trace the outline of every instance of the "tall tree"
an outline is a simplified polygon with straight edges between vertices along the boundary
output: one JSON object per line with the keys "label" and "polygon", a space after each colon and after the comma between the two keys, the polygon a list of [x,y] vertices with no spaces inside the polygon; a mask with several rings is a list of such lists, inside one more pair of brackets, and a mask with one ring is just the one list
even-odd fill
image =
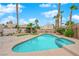
{"label": "tall tree", "polygon": [[38,19],[35,20],[36,28],[38,27],[38,21],[39,23]]}
{"label": "tall tree", "polygon": [[38,24],[38,23],[39,22],[37,18],[35,21],[36,26],[35,26],[36,28],[36,33],[38,28],[39,29],[40,28]]}
{"label": "tall tree", "polygon": [[61,24],[62,27],[62,21],[63,15],[61,15],[65,12],[63,11],[60,12],[61,20],[60,22]]}
{"label": "tall tree", "polygon": [[16,24],[17,28],[18,31],[19,28],[19,15],[18,8],[19,10],[18,5],[18,3],[16,3],[16,13],[17,25]]}
{"label": "tall tree", "polygon": [[77,10],[77,6],[76,6],[73,4],[70,8],[70,14],[69,19],[70,23],[69,21],[69,27],[71,27],[72,15],[73,10]]}
{"label": "tall tree", "polygon": [[58,24],[57,20],[58,22],[57,17],[58,19],[57,15],[53,17],[55,20],[55,29],[57,26],[57,22]]}
{"label": "tall tree", "polygon": [[60,7],[61,3],[58,3],[58,29],[60,25],[59,26],[60,22]]}
{"label": "tall tree", "polygon": [[54,15],[55,21],[55,25],[56,29],[58,29],[60,25],[59,26],[60,22],[60,5],[62,4],[58,3],[58,13],[55,17]]}
{"label": "tall tree", "polygon": [[77,6],[73,5],[70,7],[70,21],[72,21],[72,14],[73,10],[77,10]]}

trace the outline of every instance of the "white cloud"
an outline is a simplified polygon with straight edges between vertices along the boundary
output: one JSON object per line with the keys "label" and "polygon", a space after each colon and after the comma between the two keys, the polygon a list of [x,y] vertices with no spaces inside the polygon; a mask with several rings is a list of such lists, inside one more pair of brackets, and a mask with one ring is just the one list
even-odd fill
{"label": "white cloud", "polygon": [[28,24],[27,20],[26,22],[25,19],[20,19],[19,22],[20,25],[24,24]]}
{"label": "white cloud", "polygon": [[[6,22],[11,21],[12,21],[15,25],[17,21],[16,18],[17,17],[9,16],[8,17],[1,19],[0,23],[2,24],[6,24]],[[24,19],[22,17],[20,20],[19,18],[19,23],[20,25],[29,23]]]}
{"label": "white cloud", "polygon": [[[16,4],[8,4],[7,7],[11,8],[15,8],[16,6]],[[19,8],[23,8],[24,6],[23,7],[20,3],[18,6]]]}
{"label": "white cloud", "polygon": [[29,23],[34,23],[36,19],[37,18],[31,18],[30,20],[29,18]]}
{"label": "white cloud", "polygon": [[[11,21],[15,24],[16,24],[17,20],[16,21],[16,17],[12,16],[8,16],[8,17],[3,18],[0,20],[0,24],[6,24],[6,22]],[[35,23],[36,18],[32,18],[28,20],[30,21],[26,21],[24,18],[20,18],[22,19],[19,19],[19,24],[21,25],[31,23]]]}
{"label": "white cloud", "polygon": [[[6,5],[1,5],[0,3],[0,15],[3,15],[7,13],[15,13],[16,11],[16,4],[8,4],[5,6]],[[19,12],[23,12],[22,11],[23,6],[20,4],[19,5]]]}
{"label": "white cloud", "polygon": [[44,15],[46,18],[53,17],[56,15],[57,15],[58,11],[59,10],[50,10],[52,11],[43,12],[42,15]]}
{"label": "white cloud", "polygon": [[60,2],[64,4],[65,3],[70,3],[74,1],[75,0],[71,1],[73,0],[64,0],[66,1],[62,0]]}
{"label": "white cloud", "polygon": [[46,4],[41,4],[38,6],[42,7],[46,7],[44,8],[51,7],[51,4],[45,3]]}
{"label": "white cloud", "polygon": [[42,3],[44,4],[40,4],[39,7],[46,8],[51,7],[55,8],[58,7],[54,4],[50,4],[52,3],[48,4],[50,3]]}
{"label": "white cloud", "polygon": [[79,20],[79,15],[73,15],[72,18],[76,20]]}
{"label": "white cloud", "polygon": [[12,23],[16,23],[16,18],[12,16],[9,16],[0,20],[2,21],[0,23],[5,24],[7,23],[5,22],[12,21],[14,22]]}

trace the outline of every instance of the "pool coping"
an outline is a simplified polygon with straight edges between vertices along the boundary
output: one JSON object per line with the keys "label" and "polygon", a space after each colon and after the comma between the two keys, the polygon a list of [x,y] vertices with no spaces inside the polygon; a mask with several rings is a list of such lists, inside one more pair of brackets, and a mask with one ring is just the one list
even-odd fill
{"label": "pool coping", "polygon": [[[59,38],[65,38],[69,40],[76,42],[75,44],[79,43],[78,41],[75,40],[72,40],[73,38],[69,38],[69,37],[63,37],[62,35],[60,36],[59,35],[53,34],[55,36],[59,37]],[[34,52],[26,52],[26,53],[34,53]],[[43,52],[43,51],[36,51],[36,52]],[[68,46],[71,46],[74,45],[73,43],[72,45],[68,45]],[[49,50],[45,50],[45,51],[49,51]],[[66,46],[62,47],[65,48]],[[15,52],[15,53],[18,53],[18,52]],[[40,34],[41,36],[42,34]],[[39,35],[37,35],[38,37]],[[33,39],[34,37],[32,37]],[[21,53],[20,51],[19,53]],[[24,40],[27,41],[27,40]],[[55,49],[58,50],[58,49]],[[36,37],[36,36],[35,36]],[[25,39],[26,39],[26,38]],[[31,38],[30,38],[31,39]],[[28,39],[29,40],[29,39]],[[23,41],[24,42],[24,41]],[[20,43],[21,43],[21,42]],[[60,48],[61,49],[61,48]],[[51,50],[52,50],[52,49]],[[54,50],[53,50],[54,51]]]}
{"label": "pool coping", "polygon": [[[21,44],[32,39],[44,35],[44,34],[37,35],[33,37],[18,43],[17,43],[12,47],[12,49],[18,45]],[[52,34],[50,34],[58,38],[62,38]],[[24,53],[24,52],[15,52],[15,53]],[[70,41],[72,40],[66,39]],[[52,50],[52,49],[48,49],[48,50]],[[34,51],[34,52],[38,52],[38,51]],[[25,52],[25,53],[29,53],[29,52]],[[46,50],[43,50],[43,51],[46,51]],[[24,39],[26,39],[25,37]],[[65,40],[66,38],[64,38]],[[72,42],[74,42],[72,41]],[[74,43],[73,43],[74,44]],[[68,45],[67,45],[68,46]],[[65,47],[65,46],[64,46]]]}

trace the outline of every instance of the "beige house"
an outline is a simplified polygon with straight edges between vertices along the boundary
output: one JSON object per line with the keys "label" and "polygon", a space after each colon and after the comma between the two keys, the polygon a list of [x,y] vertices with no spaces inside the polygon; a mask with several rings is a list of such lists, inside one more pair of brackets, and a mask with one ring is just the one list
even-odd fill
{"label": "beige house", "polygon": [[55,26],[51,24],[47,24],[47,25],[41,27],[41,29],[53,29],[54,27]]}
{"label": "beige house", "polygon": [[49,25],[42,26],[41,29],[37,30],[38,33],[53,33],[54,31],[54,25],[48,24]]}
{"label": "beige house", "polygon": [[6,23],[7,28],[14,28],[16,25],[12,23],[14,22],[10,21]]}
{"label": "beige house", "polygon": [[6,23],[6,25],[1,24],[0,27],[0,34],[4,35],[8,35],[13,34],[17,32],[17,28],[16,30],[15,27],[16,25],[12,23],[14,22],[10,21]]}

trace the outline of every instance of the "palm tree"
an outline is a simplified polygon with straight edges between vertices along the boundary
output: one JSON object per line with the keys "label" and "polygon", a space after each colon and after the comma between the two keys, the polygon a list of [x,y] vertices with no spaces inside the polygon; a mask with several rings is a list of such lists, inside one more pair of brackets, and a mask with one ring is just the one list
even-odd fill
{"label": "palm tree", "polygon": [[33,24],[34,23],[30,23],[27,25],[30,29],[30,33],[34,32],[32,31],[33,25]]}
{"label": "palm tree", "polygon": [[61,27],[62,25],[62,20],[63,16],[61,15],[65,12],[63,11],[60,12],[61,20]]}
{"label": "palm tree", "polygon": [[58,24],[57,20],[58,21],[57,17],[58,19],[57,15],[53,17],[55,20],[55,27],[57,27],[57,22]]}
{"label": "palm tree", "polygon": [[70,21],[72,21],[72,12],[73,10],[77,10],[77,6],[73,5],[70,7]]}
{"label": "palm tree", "polygon": [[39,23],[38,19],[35,20],[36,28],[38,27],[38,21]]}
{"label": "palm tree", "polygon": [[62,4],[58,3],[58,13],[55,17],[54,15],[55,23],[55,28],[58,29],[59,27],[60,21],[59,23],[60,19],[60,5]]}
{"label": "palm tree", "polygon": [[38,19],[35,20],[36,28],[36,33],[37,31],[38,27],[39,29],[38,21],[39,23]]}
{"label": "palm tree", "polygon": [[73,10],[77,10],[78,9],[76,5],[75,7],[74,3],[70,8],[70,15],[69,19],[70,23],[69,22],[69,27],[71,27],[72,15]]}
{"label": "palm tree", "polygon": [[58,29],[60,25],[59,26],[60,22],[59,23],[60,19],[60,7],[61,3],[58,3],[58,13],[57,18],[58,16],[57,20],[58,18]]}
{"label": "palm tree", "polygon": [[58,19],[58,15],[57,15],[53,17],[55,20],[54,32],[56,32],[58,28],[58,23],[59,23]]}
{"label": "palm tree", "polygon": [[19,30],[19,16],[18,7],[18,3],[16,3],[16,15],[17,23],[16,28],[17,26],[17,30]]}

